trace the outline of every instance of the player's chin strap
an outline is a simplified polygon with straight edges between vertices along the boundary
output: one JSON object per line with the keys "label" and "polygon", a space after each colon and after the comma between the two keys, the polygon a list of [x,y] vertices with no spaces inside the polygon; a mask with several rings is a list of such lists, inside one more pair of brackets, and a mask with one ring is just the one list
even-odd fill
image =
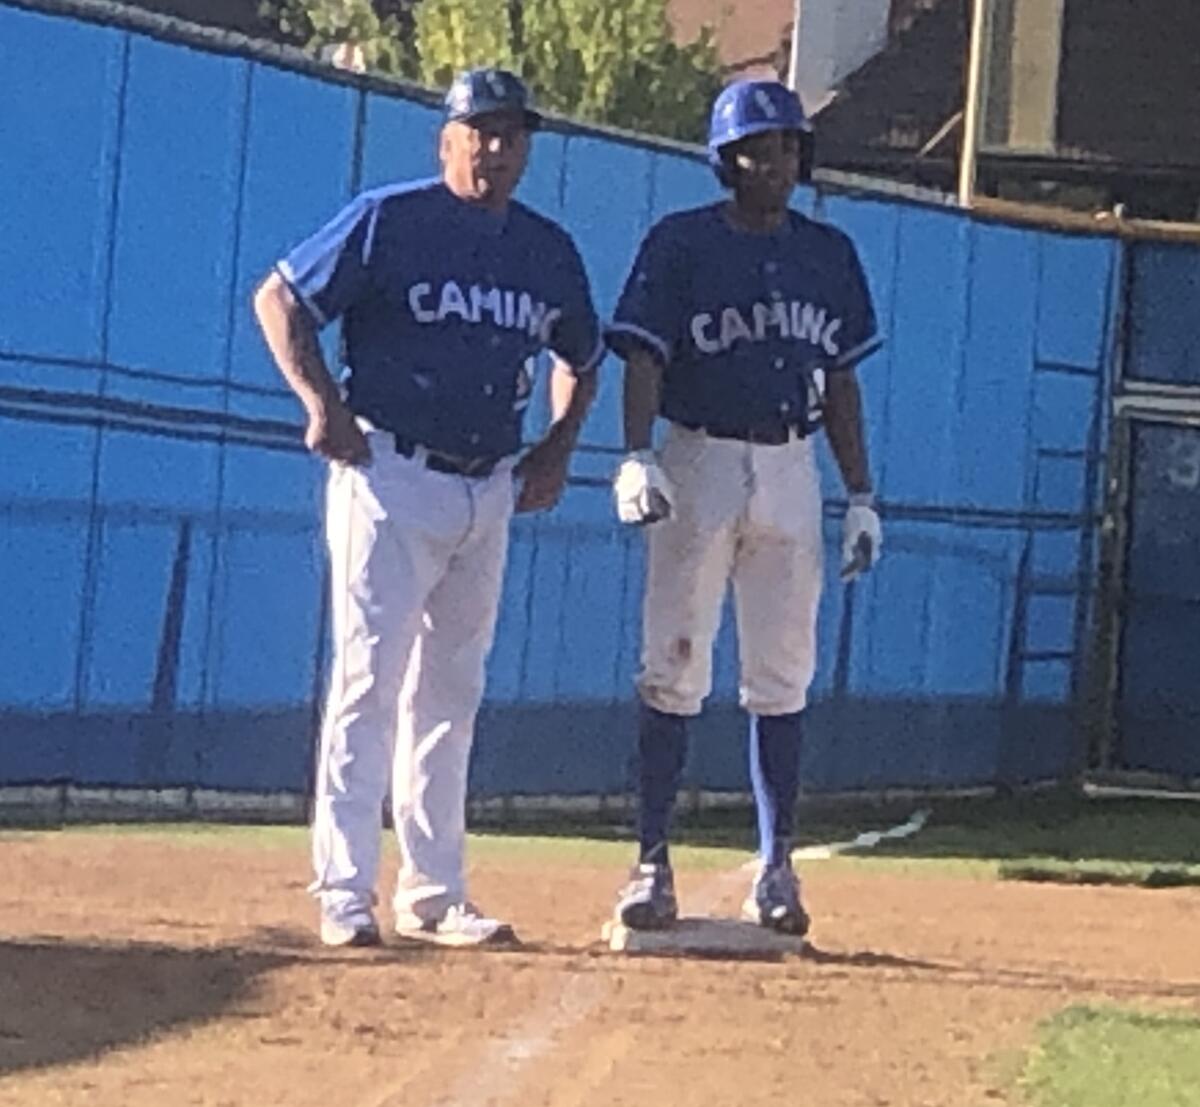
{"label": "player's chin strap", "polygon": [[650,448],[632,452],[623,459],[614,480],[614,494],[618,519],[623,523],[633,525],[646,525],[668,518],[672,512],[675,493],[669,480],[658,465],[654,452]]}

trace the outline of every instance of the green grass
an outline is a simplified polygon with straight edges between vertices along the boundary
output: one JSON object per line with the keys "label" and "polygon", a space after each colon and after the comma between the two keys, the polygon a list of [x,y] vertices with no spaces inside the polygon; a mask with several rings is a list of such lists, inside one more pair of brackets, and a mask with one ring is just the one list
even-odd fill
{"label": "green grass", "polygon": [[1200,886],[1200,866],[1192,865],[1161,866],[1145,863],[1118,861],[1088,860],[1075,862],[1048,858],[1020,863],[1004,863],[996,866],[996,877],[1004,880],[1081,885],[1110,885],[1149,888],[1172,888]]}
{"label": "green grass", "polygon": [[1098,859],[1136,863],[1200,865],[1200,803],[1127,799],[1092,800],[1059,794],[1005,800],[961,801],[935,806],[928,826],[916,839],[881,846],[883,852],[935,857],[985,857],[1007,862],[1042,857],[1076,862]]}
{"label": "green grass", "polygon": [[276,825],[152,821],[144,823],[125,822],[109,823],[68,824],[55,829],[0,832],[0,839],[27,840],[39,839],[48,843],[58,840],[68,847],[75,837],[106,837],[120,839],[134,837],[144,840],[156,840],[183,847],[208,848],[215,845],[254,848],[304,848],[308,832],[306,826]]}
{"label": "green grass", "polygon": [[[6,840],[39,841],[69,849],[77,837],[127,839],[162,842],[182,848],[280,849],[301,852],[308,850],[308,829],[300,826],[173,823],[144,824],[120,823],[71,826],[58,830],[28,830],[0,832],[0,845]],[[489,862],[544,864],[549,863],[623,867],[629,865],[632,847],[626,839],[611,840],[555,835],[492,833],[470,835],[469,850],[474,861]],[[747,850],[723,847],[679,846],[680,863],[695,871],[731,869],[747,860]],[[387,850],[395,849],[390,833],[385,839]]]}
{"label": "green grass", "polygon": [[967,860],[991,862],[998,879],[1081,884],[1118,884],[1154,888],[1200,885],[1200,804],[1138,799],[1087,800],[1081,797],[1052,795],[970,804],[958,803],[935,809],[926,828],[911,840],[881,844],[878,855],[948,861]]}
{"label": "green grass", "polygon": [[[933,800],[926,826],[911,838],[883,841],[875,847],[842,855],[863,869],[885,868],[911,875],[953,875],[966,878],[1171,887],[1200,885],[1200,803],[1141,799],[1090,799],[1064,792],[1005,798]],[[880,830],[908,820],[917,802],[901,806],[861,806],[801,814],[799,844],[847,841],[863,830]],[[684,829],[688,840],[713,845],[727,839],[754,848],[744,815],[742,827],[725,815],[721,821]]]}
{"label": "green grass", "polygon": [[[473,860],[484,861],[492,857],[506,862],[557,863],[571,862],[583,865],[627,867],[633,858],[634,846],[627,840],[599,840],[592,838],[504,834],[472,835],[470,849]],[[672,853],[679,866],[698,871],[720,871],[734,868],[748,860],[748,851],[740,848],[713,846],[672,846]]]}
{"label": "green grass", "polygon": [[1073,1006],[1043,1024],[1039,1041],[1017,1083],[1033,1107],[1196,1107],[1200,1102],[1200,1018]]}
{"label": "green grass", "polygon": [[[933,801],[927,825],[912,838],[881,842],[876,848],[844,855],[836,860],[805,862],[805,866],[850,866],[865,871],[880,869],[915,877],[948,875],[968,879],[1028,880],[1077,884],[1120,884],[1155,888],[1200,885],[1200,803],[1123,799],[1088,800],[1079,795],[1060,793],[1002,799]],[[508,828],[479,826],[472,838],[472,857],[624,865],[630,860],[630,832],[626,823],[549,818]],[[150,823],[82,826],[38,833],[68,841],[75,835],[152,836],[185,847],[218,844],[228,847],[306,849],[306,828],[294,826]],[[681,864],[704,870],[734,867],[755,851],[753,814],[743,809],[680,817],[676,836]],[[902,805],[803,806],[798,819],[799,846],[848,841],[864,830],[881,830],[908,820],[917,802]]]}
{"label": "green grass", "polygon": [[[1050,793],[1005,798],[933,800],[926,826],[911,838],[883,841],[874,848],[845,854],[834,865],[852,864],[865,870],[881,868],[918,877],[925,875],[1088,884],[1102,883],[1156,887],[1200,886],[1200,803],[1143,799],[1089,799],[1062,790]],[[843,806],[800,811],[798,845],[848,841],[864,830],[881,830],[906,821],[920,801],[904,804]],[[692,844],[753,850],[752,820],[747,813],[724,813],[682,821],[680,838]]]}

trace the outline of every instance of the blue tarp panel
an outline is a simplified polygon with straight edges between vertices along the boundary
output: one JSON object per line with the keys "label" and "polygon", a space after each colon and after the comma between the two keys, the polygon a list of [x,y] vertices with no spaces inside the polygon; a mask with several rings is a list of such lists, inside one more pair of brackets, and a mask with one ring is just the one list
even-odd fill
{"label": "blue tarp panel", "polygon": [[[286,249],[328,219],[355,190],[437,172],[438,112],[424,102],[101,26],[0,7],[0,143],[11,153],[0,176],[0,235],[24,263],[0,271],[0,455],[26,463],[0,466],[0,782],[66,778],[91,783],[304,788],[311,754],[313,702],[325,662],[320,465],[299,452],[300,411],[271,366],[249,310],[254,285]],[[1076,598],[1025,599],[1019,570],[1027,544],[1035,577],[1087,578],[1086,518],[1096,505],[1094,442],[1111,337],[1114,242],[975,223],[954,209],[801,190],[796,203],[850,232],[863,258],[887,344],[861,367],[871,451],[886,511],[885,559],[851,594],[836,584],[841,486],[824,448],[827,579],[806,773],[814,789],[985,782],[1058,772],[1071,758],[1069,662],[1027,665],[1014,704],[1010,666],[1021,650],[1076,647]],[[620,447],[620,365],[610,357],[574,469],[578,482],[552,516],[516,521],[473,781],[478,791],[609,791],[626,783],[642,592],[642,535],[617,529],[606,484]],[[642,235],[660,215],[721,195],[703,158],[577,129],[539,134],[520,198],[564,223],[577,240],[603,314],[611,310]],[[707,787],[744,787],[744,726],[736,711],[738,649],[728,615],[715,645],[713,718],[702,724],[691,779]],[[1136,279],[1152,283],[1191,261],[1166,252],[1139,255]],[[1045,699],[1054,706],[1037,747],[1020,738]],[[1068,513],[1048,528],[1040,511]]]}
{"label": "blue tarp panel", "polygon": [[121,103],[128,36],[110,29],[56,19],[5,7],[0,10],[0,148],[4,153],[0,184],[0,237],[7,259],[20,259],[20,264],[0,265],[0,352],[94,360],[102,357],[102,329],[108,305],[106,283],[111,253],[115,166],[121,151]]}

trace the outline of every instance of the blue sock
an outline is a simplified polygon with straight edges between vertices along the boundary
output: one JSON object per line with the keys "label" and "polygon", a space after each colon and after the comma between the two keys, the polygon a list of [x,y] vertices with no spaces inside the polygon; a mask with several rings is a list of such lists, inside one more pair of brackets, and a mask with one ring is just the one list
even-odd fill
{"label": "blue sock", "polygon": [[777,865],[786,861],[790,855],[794,829],[794,812],[799,790],[799,760],[801,740],[801,715],[797,713],[775,716],[750,716],[750,769],[758,817],[761,858],[767,865]]}
{"label": "blue sock", "polygon": [[658,711],[642,703],[640,709],[638,747],[639,759],[639,815],[638,819],[639,861],[669,864],[668,833],[677,793],[681,780],[687,749],[687,718]]}

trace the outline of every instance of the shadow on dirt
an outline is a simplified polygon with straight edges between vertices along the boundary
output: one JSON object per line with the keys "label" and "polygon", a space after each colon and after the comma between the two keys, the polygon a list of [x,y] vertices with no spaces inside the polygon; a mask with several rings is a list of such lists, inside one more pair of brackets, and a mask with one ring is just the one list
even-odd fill
{"label": "shadow on dirt", "polygon": [[890,969],[944,971],[946,966],[936,962],[867,950],[838,952],[820,948],[807,941],[800,955],[803,960],[823,966],[841,966],[868,969]]}
{"label": "shadow on dirt", "polygon": [[[185,949],[157,943],[85,944],[48,938],[0,942],[0,1077],[24,1070],[71,1063],[121,1047],[140,1044],[222,1017],[252,996],[264,975],[297,962],[362,965],[377,951],[354,951],[366,955],[351,958],[340,951],[323,951],[309,938],[302,953],[298,935],[274,947]],[[378,960],[408,959],[422,954],[380,949]],[[264,945],[280,935],[261,934]]]}
{"label": "shadow on dirt", "polygon": [[0,1074],[72,1062],[215,1018],[252,990],[260,976],[295,959],[285,954],[228,950],[185,950],[157,944],[85,945],[55,940],[0,942]]}

